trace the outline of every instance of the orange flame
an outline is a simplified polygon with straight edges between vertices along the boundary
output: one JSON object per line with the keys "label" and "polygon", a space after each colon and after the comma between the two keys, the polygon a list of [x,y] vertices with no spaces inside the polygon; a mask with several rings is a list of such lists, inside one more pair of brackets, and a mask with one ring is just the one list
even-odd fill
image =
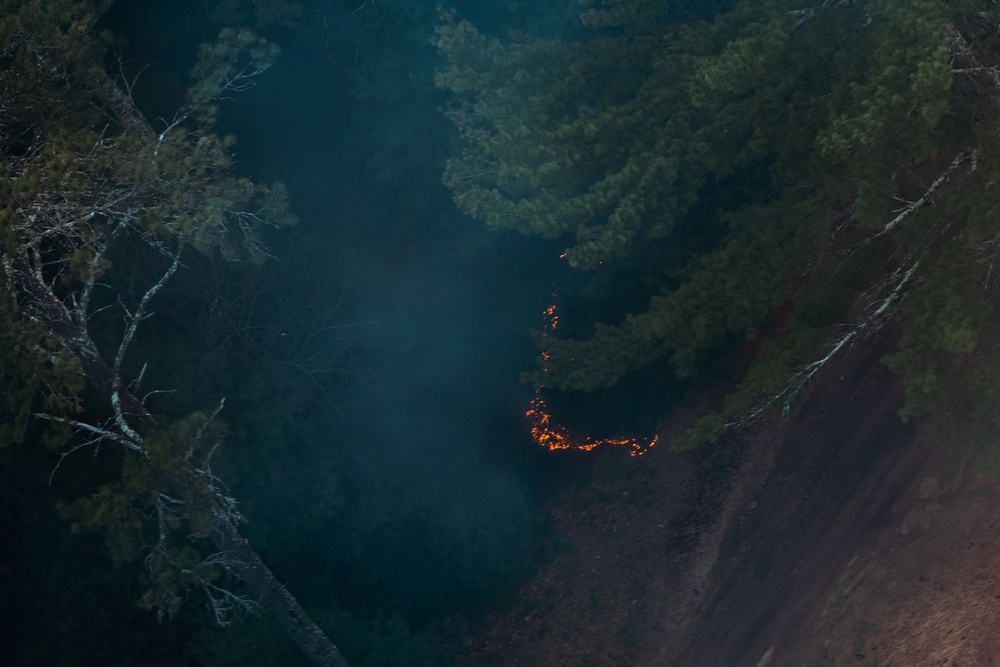
{"label": "orange flame", "polygon": [[[588,436],[581,439],[570,432],[568,428],[553,421],[552,415],[547,411],[546,401],[540,396],[544,385],[540,384],[535,388],[535,394],[525,415],[531,427],[530,431],[533,439],[537,444],[552,451],[570,449],[584,451],[590,451],[602,445],[621,446],[628,447],[630,456],[635,457],[645,455],[658,441],[658,434],[648,438],[608,438],[596,439]],[[558,323],[558,316],[555,304],[548,306],[543,312],[545,323],[545,335],[555,330]],[[551,353],[544,349],[540,352],[544,362],[548,362]],[[543,373],[548,371],[547,367],[543,367]],[[555,290],[551,295],[555,298]]]}

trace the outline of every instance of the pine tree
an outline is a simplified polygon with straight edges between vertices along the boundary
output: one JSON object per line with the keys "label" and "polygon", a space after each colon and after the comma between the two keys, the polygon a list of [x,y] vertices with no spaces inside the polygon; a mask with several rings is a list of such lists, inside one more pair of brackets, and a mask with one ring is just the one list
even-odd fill
{"label": "pine tree", "polygon": [[[132,101],[127,82],[114,80],[103,68],[106,41],[93,27],[110,2],[47,0],[33,3],[3,2],[0,17],[0,85],[6,91],[0,115],[0,306],[4,340],[16,354],[4,355],[0,375],[7,390],[2,399],[5,442],[34,436],[33,421],[55,426],[47,441],[64,449],[59,465],[68,465],[69,452],[109,444],[124,452],[119,479],[67,508],[79,528],[105,531],[113,555],[124,558],[143,552],[150,585],[144,603],[165,613],[175,611],[189,588],[203,590],[220,623],[237,611],[263,605],[316,665],[343,666],[347,662],[238,531],[241,517],[235,500],[211,468],[211,458],[223,435],[217,416],[222,407],[173,421],[153,416],[140,392],[142,377],[125,377],[130,346],[158,296],[191,253],[218,253],[232,261],[262,261],[266,256],[261,235],[264,228],[292,223],[281,184],[266,187],[232,175],[231,140],[213,134],[220,99],[251,86],[277,55],[275,47],[243,30],[224,29],[216,42],[202,46],[192,75],[195,82],[178,112],[155,128]],[[99,311],[106,322],[115,313],[121,334],[113,345],[95,343],[93,318]],[[122,258],[139,258],[149,273],[124,273]],[[240,581],[251,593],[244,596],[226,584],[227,577]]]}
{"label": "pine tree", "polygon": [[[981,340],[993,319],[985,290],[991,282],[997,226],[989,212],[996,173],[995,101],[998,89],[997,12],[982,3],[933,0],[807,3],[785,0],[721,3],[699,14],[683,10],[685,4],[605,1],[588,2],[577,34],[558,39],[515,34],[504,40],[486,38],[474,26],[445,17],[436,42],[445,59],[437,83],[455,94],[449,113],[464,140],[461,152],[448,163],[444,178],[462,210],[490,226],[564,240],[566,261],[583,270],[610,273],[649,262],[661,281],[645,307],[617,320],[594,323],[591,336],[546,341],[545,385],[565,389],[592,389],[617,383],[630,371],[666,360],[680,378],[693,375],[714,355],[760,337],[781,305],[785,339],[757,358],[768,362],[751,370],[741,392],[781,403],[844,343],[881,325],[905,298],[906,335],[894,364],[908,378],[913,406],[933,404],[941,372],[959,357],[985,352]],[[835,300],[844,304],[817,318],[811,304]],[[864,277],[847,286],[843,273]],[[850,299],[833,296],[849,288]],[[541,369],[527,378],[540,382]]]}

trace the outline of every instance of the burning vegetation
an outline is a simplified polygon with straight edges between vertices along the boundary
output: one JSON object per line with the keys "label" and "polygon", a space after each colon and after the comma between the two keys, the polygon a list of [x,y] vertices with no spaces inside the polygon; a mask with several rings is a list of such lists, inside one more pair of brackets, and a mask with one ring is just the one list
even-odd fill
{"label": "burning vegetation", "polygon": [[[553,420],[545,400],[541,395],[544,384],[538,384],[535,389],[534,396],[525,415],[530,425],[532,438],[537,444],[550,450],[572,450],[590,451],[604,445],[628,447],[632,457],[642,456],[657,443],[659,435],[646,438],[604,438],[582,437],[574,434],[565,426]],[[558,323],[557,308],[553,302],[543,312],[544,324],[543,337],[554,331]],[[541,353],[544,363],[549,360],[549,352],[543,348]],[[548,369],[543,367],[543,374]],[[555,298],[556,292],[551,294]]]}

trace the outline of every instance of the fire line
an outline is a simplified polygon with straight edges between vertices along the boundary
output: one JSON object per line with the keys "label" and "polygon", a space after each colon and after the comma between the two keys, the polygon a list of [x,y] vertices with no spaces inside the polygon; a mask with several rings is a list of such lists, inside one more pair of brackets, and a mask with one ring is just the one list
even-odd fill
{"label": "fire line", "polygon": [[[571,450],[590,451],[603,445],[627,447],[631,457],[642,456],[657,443],[659,436],[655,435],[648,438],[598,438],[576,436],[565,426],[555,422],[541,393],[543,385],[538,384],[525,416],[531,426],[530,430],[533,440],[539,445],[552,451],[561,450]],[[557,307],[552,303],[543,312],[545,325],[543,337],[556,330],[558,322]],[[548,350],[542,349],[541,354],[543,361],[547,362],[550,356]],[[549,369],[543,365],[543,374]],[[556,295],[554,290],[552,296]]]}

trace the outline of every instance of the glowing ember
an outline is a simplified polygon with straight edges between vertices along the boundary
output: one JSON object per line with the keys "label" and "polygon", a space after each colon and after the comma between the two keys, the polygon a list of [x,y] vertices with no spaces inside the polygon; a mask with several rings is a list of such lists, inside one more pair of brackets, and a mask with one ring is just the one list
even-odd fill
{"label": "glowing ember", "polygon": [[[585,451],[590,451],[602,445],[624,446],[629,448],[631,457],[642,456],[657,443],[659,435],[655,435],[650,438],[609,438],[597,439],[589,437],[580,438],[574,435],[564,426],[554,422],[541,395],[543,385],[539,384],[535,390],[535,394],[525,415],[531,426],[531,434],[536,443],[552,451],[569,449]],[[550,305],[542,312],[545,319],[545,335],[555,330],[558,323],[558,315],[555,305]],[[542,360],[548,362],[550,355],[544,348],[541,352]],[[543,367],[543,374],[548,369]]]}

